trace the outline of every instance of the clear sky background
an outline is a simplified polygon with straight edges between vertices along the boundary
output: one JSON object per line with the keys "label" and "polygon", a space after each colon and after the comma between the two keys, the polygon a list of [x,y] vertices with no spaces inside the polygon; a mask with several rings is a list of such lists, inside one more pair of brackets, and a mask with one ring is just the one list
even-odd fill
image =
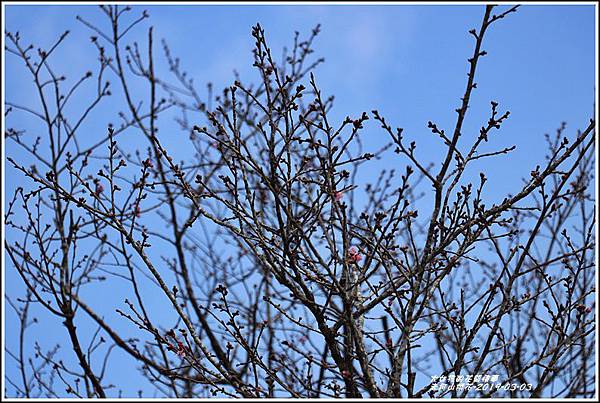
{"label": "clear sky background", "polygon": [[[474,42],[467,30],[480,27],[484,6],[445,6],[392,5],[380,6],[334,5],[279,6],[261,5],[227,6],[179,5],[174,6],[134,6],[135,14],[147,8],[151,17],[129,34],[125,41],[145,41],[149,25],[154,26],[156,39],[165,39],[199,87],[210,81],[217,89],[234,83],[233,70],[238,71],[244,81],[253,81],[251,26],[260,21],[275,54],[292,42],[294,32],[307,33],[319,22],[323,30],[316,42],[316,53],[327,60],[314,72],[324,94],[337,96],[333,116],[340,121],[345,115],[355,116],[377,108],[393,126],[403,127],[408,139],[417,141],[419,155],[426,160],[435,161],[443,147],[426,127],[430,119],[447,131],[452,131],[467,76],[467,59],[471,56]],[[595,11],[592,5],[528,5],[493,26],[486,36],[483,48],[489,53],[479,62],[477,84],[464,131],[464,144],[470,144],[488,118],[490,100],[498,101],[500,111],[511,110],[511,115],[500,132],[494,133],[487,147],[494,150],[513,145],[518,147],[511,155],[486,162],[491,165],[487,197],[494,203],[520,187],[520,179],[528,174],[545,155],[544,133],[552,133],[563,121],[567,122],[567,134],[572,138],[576,131],[586,127],[593,110],[595,74]],[[54,57],[54,67],[72,81],[95,65],[96,51],[89,39],[92,32],[75,19],[76,14],[105,28],[108,21],[95,6],[11,6],[5,8],[6,31],[20,31],[24,42],[47,47],[67,28],[72,32]],[[21,63],[14,56],[5,54],[5,100],[29,106],[35,106],[34,88]],[[108,122],[118,122],[117,112],[124,106],[108,103],[89,119],[90,137],[97,130],[104,131]],[[66,337],[63,328],[45,322],[32,329],[32,337],[41,339],[47,348]],[[121,380],[132,373],[133,368],[119,364],[118,357],[109,378],[130,395],[142,387],[134,379],[126,385]],[[389,140],[372,120],[363,139],[374,149]],[[6,326],[6,344],[12,348],[16,342],[14,315],[7,307]],[[13,296],[23,287],[9,266],[6,275],[8,295]],[[20,178],[7,166],[5,190],[9,199]],[[363,172],[367,176],[379,172],[382,166],[395,166],[398,156],[391,156]],[[10,126],[31,127],[25,116],[14,116]],[[171,150],[178,157],[186,156],[186,147],[172,141]],[[26,158],[10,143],[6,143],[6,155]],[[7,359],[6,370],[9,375],[16,373],[13,360]]]}

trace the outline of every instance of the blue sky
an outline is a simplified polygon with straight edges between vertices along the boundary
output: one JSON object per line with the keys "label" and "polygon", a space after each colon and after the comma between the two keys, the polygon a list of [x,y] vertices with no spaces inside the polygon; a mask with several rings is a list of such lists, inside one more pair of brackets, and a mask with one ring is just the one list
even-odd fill
{"label": "blue sky", "polygon": [[[156,39],[164,38],[200,87],[210,81],[218,88],[232,84],[234,68],[246,82],[253,80],[251,26],[260,21],[275,54],[291,42],[294,32],[307,33],[319,22],[323,30],[316,42],[316,53],[327,60],[314,72],[324,94],[337,96],[333,116],[340,121],[345,115],[355,116],[377,108],[393,126],[403,127],[408,139],[417,140],[419,156],[434,162],[442,150],[440,142],[426,129],[429,119],[448,132],[452,130],[466,81],[467,59],[472,53],[473,41],[467,30],[480,26],[484,6],[426,6],[410,5],[363,6],[337,5],[274,6],[264,5],[225,6],[190,5],[136,7],[134,6],[135,13],[147,8],[151,17],[127,37],[127,41],[145,41],[147,27],[153,25]],[[511,110],[511,116],[500,131],[491,136],[489,151],[514,145],[518,148],[508,157],[488,161],[490,168],[488,197],[495,202],[519,188],[521,177],[526,176],[545,155],[544,133],[552,133],[563,120],[567,122],[567,136],[587,125],[593,109],[595,74],[595,11],[592,5],[528,5],[491,27],[483,47],[488,53],[479,64],[476,88],[464,131],[464,144],[469,145],[488,118],[490,100],[498,101],[500,111]],[[75,19],[77,15],[105,27],[106,19],[95,6],[70,6],[10,5],[5,8],[6,31],[20,31],[24,42],[46,47],[67,28],[72,32],[55,56],[54,67],[71,79],[85,72],[97,54],[89,40],[90,31]],[[14,56],[5,54],[5,93],[7,101],[34,106],[34,89]],[[109,104],[101,107],[88,123],[89,128],[104,128],[108,122],[117,122],[116,112],[123,106]],[[367,128],[368,147],[375,148],[389,140],[371,121]],[[46,335],[47,347],[63,336],[63,329],[48,326],[34,331]],[[382,165],[392,166],[398,157],[391,156],[363,172],[366,178],[379,172]],[[13,169],[7,169],[5,191],[9,197],[17,185]],[[6,272],[7,290],[19,289],[20,284],[12,272]],[[14,317],[7,308],[7,346],[12,346],[11,327]],[[119,367],[113,374],[115,382],[132,368]],[[172,149],[177,156],[186,154],[186,148],[173,142]],[[15,116],[10,125],[27,127],[31,124]],[[23,156],[9,142],[5,154]],[[125,385],[126,393],[135,393],[136,387]],[[7,360],[7,373],[16,371]]]}
{"label": "blue sky", "polygon": [[[325,57],[326,63],[317,69],[316,76],[325,94],[335,94],[337,102],[333,112],[340,118],[377,108],[395,125],[403,127],[407,137],[413,136],[423,143],[423,152],[441,150],[439,140],[427,135],[426,124],[430,119],[446,130],[451,130],[455,120],[455,109],[464,90],[468,59],[472,51],[473,41],[467,31],[479,25],[483,10],[482,6],[411,6],[398,5],[378,6],[274,6],[260,5],[234,6],[147,6],[151,18],[128,37],[129,41],[144,40],[147,26],[154,25],[156,38],[165,38],[199,87],[211,80],[217,89],[232,83],[234,68],[245,79],[255,79],[251,63],[252,39],[249,34],[252,25],[259,21],[265,29],[275,54],[284,46],[290,44],[295,30],[306,33],[318,23],[322,23],[322,33],[316,43],[317,55]],[[593,106],[595,45],[594,40],[594,11],[592,6],[540,6],[528,5],[493,27],[487,35],[484,47],[488,52],[478,70],[479,88],[474,94],[471,112],[466,122],[467,130],[475,131],[487,120],[490,100],[498,100],[501,110],[509,109],[512,113],[493,148],[515,144],[519,146],[510,159],[519,162],[506,165],[506,178],[493,183],[502,194],[522,175],[521,165],[542,152],[536,140],[566,120],[571,131],[582,127],[590,116]],[[95,6],[8,6],[5,27],[10,31],[20,31],[27,41],[44,46],[67,28],[72,32],[56,57],[70,61],[61,67],[68,78],[87,70],[95,51],[89,42],[90,31],[75,20],[76,14],[105,25],[103,17]],[[7,99],[28,102],[34,89],[17,75],[14,80],[7,80]],[[11,56],[7,60],[7,73],[12,75],[15,60]],[[387,141],[374,125],[376,140]]]}

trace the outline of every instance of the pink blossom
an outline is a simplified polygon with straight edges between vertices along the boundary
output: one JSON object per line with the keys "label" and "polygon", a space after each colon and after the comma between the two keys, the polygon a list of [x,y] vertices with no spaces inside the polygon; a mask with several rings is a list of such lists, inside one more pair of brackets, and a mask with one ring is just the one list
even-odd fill
{"label": "pink blossom", "polygon": [[104,188],[102,184],[98,183],[96,186],[95,192],[97,196],[98,195],[104,191]]}
{"label": "pink blossom", "polygon": [[362,256],[357,250],[355,247],[351,247],[348,252],[348,257],[350,261],[354,263],[358,263],[362,258]]}
{"label": "pink blossom", "polygon": [[340,201],[343,197],[343,192],[339,191],[334,193],[334,197],[336,201]]}
{"label": "pink blossom", "polygon": [[135,208],[135,215],[138,219],[141,215],[141,209],[139,205],[138,204]]}

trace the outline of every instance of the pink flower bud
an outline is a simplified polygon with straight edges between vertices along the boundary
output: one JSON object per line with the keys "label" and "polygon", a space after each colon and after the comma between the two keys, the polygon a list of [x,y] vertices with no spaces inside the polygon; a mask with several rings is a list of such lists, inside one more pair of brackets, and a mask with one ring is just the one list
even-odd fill
{"label": "pink flower bud", "polygon": [[104,188],[102,184],[98,183],[96,186],[95,192],[97,196],[98,195],[104,191]]}
{"label": "pink flower bud", "polygon": [[337,191],[339,192],[335,192],[334,195],[335,200],[338,201],[342,200],[343,196],[343,192]]}
{"label": "pink flower bud", "polygon": [[141,215],[141,209],[139,205],[138,204],[135,208],[135,215],[138,219]]}
{"label": "pink flower bud", "polygon": [[178,345],[176,353],[179,357],[184,358],[186,355],[186,351],[185,347],[182,342],[178,341],[177,340],[177,345]]}

